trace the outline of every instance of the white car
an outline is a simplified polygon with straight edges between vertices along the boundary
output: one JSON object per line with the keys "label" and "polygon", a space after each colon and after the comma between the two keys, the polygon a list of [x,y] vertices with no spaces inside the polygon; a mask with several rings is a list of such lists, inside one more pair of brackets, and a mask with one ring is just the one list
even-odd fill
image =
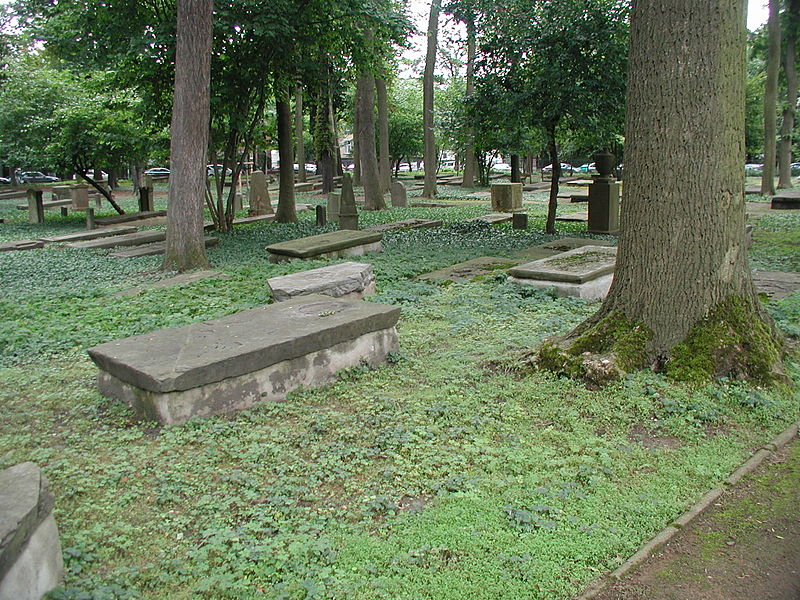
{"label": "white car", "polygon": [[[572,173],[578,169],[572,165],[567,163],[560,163],[562,173],[567,172]],[[548,173],[552,171],[552,164],[546,166],[542,168],[542,173]]]}
{"label": "white car", "polygon": [[513,169],[509,163],[495,163],[497,164],[492,165],[491,170],[497,172],[506,172],[510,173]]}

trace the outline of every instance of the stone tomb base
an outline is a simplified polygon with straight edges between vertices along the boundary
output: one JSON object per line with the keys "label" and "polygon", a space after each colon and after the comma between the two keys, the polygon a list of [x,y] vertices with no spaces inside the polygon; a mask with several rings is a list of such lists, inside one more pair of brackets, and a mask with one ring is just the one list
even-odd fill
{"label": "stone tomb base", "polygon": [[343,263],[271,278],[266,281],[272,292],[273,301],[279,302],[291,299],[295,297],[312,294],[322,294],[333,297],[359,299],[376,291],[375,279],[371,264],[352,262]]}
{"label": "stone tomb base", "polygon": [[234,314],[218,319],[101,344],[87,351],[99,368],[98,385],[102,395],[126,402],[143,418],[168,425],[184,423],[190,419],[249,408],[260,402],[282,400],[295,389],[322,385],[334,379],[338,370],[362,364],[376,365],[385,362],[388,354],[398,350],[396,326],[400,308],[360,301],[338,299],[315,294]]}
{"label": "stone tomb base", "polygon": [[266,250],[270,253],[269,261],[273,263],[283,262],[294,259],[333,258],[364,255],[369,252],[381,252],[383,233],[352,230],[340,230],[333,232],[291,240],[268,246]]}
{"label": "stone tomb base", "polygon": [[559,296],[571,296],[587,299],[601,298],[606,296],[612,282],[616,256],[616,248],[605,246],[585,246],[569,251],[521,265],[509,270],[509,282],[541,289],[549,289],[554,288]]}

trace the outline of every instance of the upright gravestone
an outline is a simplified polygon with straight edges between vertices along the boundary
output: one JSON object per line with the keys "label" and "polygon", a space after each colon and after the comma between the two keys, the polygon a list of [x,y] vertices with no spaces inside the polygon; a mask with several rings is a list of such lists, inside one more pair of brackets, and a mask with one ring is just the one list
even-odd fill
{"label": "upright gravestone", "polygon": [[140,180],[139,197],[139,212],[150,212],[154,210],[154,186],[152,177],[148,175],[143,175]]}
{"label": "upright gravestone", "polygon": [[317,205],[315,210],[316,212],[315,217],[316,215],[316,227],[324,227],[327,223],[326,215],[326,211],[325,206]]}
{"label": "upright gravestone", "polygon": [[249,192],[249,216],[258,216],[270,214],[274,213],[271,203],[265,174],[261,171],[252,171]]}
{"label": "upright gravestone", "polygon": [[334,192],[329,192],[327,198],[327,216],[330,221],[339,223],[339,217],[341,194]]}
{"label": "upright gravestone", "polygon": [[393,207],[407,207],[407,194],[405,186],[399,181],[396,180],[391,183],[390,191],[391,195],[391,202]]}
{"label": "upright gravestone", "polygon": [[234,212],[241,211],[243,208],[243,200],[242,195],[239,191],[234,194],[233,204],[233,208]]}
{"label": "upright gravestone", "polygon": [[28,189],[27,192],[29,223],[44,223],[43,191],[36,189]]}
{"label": "upright gravestone", "polygon": [[342,181],[342,187],[339,212],[339,226],[340,230],[358,230],[358,215],[356,207],[352,179],[350,173],[344,173]]}
{"label": "upright gravestone", "polygon": [[506,212],[522,209],[522,183],[495,183],[491,185],[491,205],[493,211]]}
{"label": "upright gravestone", "polygon": [[72,201],[71,208],[75,210],[85,211],[89,206],[89,191],[87,187],[83,185],[75,185],[70,188],[71,197]]}
{"label": "upright gravestone", "polygon": [[87,230],[92,230],[98,228],[95,220],[95,208],[89,207],[86,211],[86,224]]}
{"label": "upright gravestone", "polygon": [[528,214],[519,212],[521,213],[514,213],[512,216],[512,225],[513,229],[528,229]]}

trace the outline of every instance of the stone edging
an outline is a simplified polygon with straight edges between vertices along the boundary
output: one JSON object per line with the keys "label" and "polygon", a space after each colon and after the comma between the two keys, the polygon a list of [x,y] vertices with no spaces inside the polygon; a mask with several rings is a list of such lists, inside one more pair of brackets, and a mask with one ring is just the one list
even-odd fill
{"label": "stone edging", "polygon": [[578,596],[573,600],[590,600],[594,598],[607,587],[609,583],[620,579],[646,560],[659,548],[665,544],[682,528],[686,526],[720,497],[728,487],[732,486],[742,479],[745,475],[753,471],[771,454],[784,446],[797,437],[800,426],[800,422],[795,422],[772,440],[762,446],[747,460],[739,467],[720,485],[710,490],[694,505],[644,545],[626,561],[611,573],[602,576],[593,582]]}

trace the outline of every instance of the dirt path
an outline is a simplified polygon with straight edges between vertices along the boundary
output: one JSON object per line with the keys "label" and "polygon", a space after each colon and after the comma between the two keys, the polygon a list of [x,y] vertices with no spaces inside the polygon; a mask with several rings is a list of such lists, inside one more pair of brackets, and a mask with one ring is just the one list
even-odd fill
{"label": "dirt path", "polygon": [[721,496],[717,503],[682,531],[675,535],[669,543],[634,572],[597,596],[599,600],[800,600],[800,443],[796,440],[781,451],[771,456],[752,474]]}

